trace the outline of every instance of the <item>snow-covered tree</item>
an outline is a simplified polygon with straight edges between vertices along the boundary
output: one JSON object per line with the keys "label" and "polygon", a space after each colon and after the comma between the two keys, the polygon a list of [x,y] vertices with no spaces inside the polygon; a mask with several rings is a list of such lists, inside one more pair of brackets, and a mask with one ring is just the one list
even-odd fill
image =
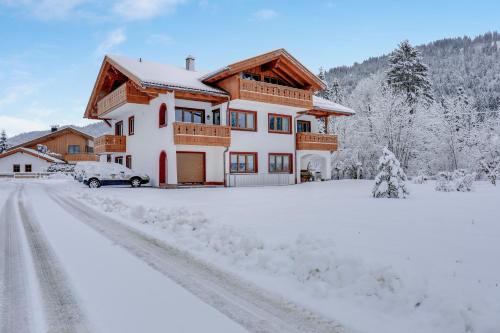
{"label": "snow-covered tree", "polygon": [[[318,75],[318,79],[319,78],[326,84],[327,84],[326,75],[326,73],[322,66],[320,67]],[[316,92],[315,95],[322,98],[327,98],[327,89],[323,90],[321,90]]]}
{"label": "snow-covered tree", "polygon": [[428,76],[428,68],[423,62],[422,57],[420,52],[410,44],[407,39],[399,44],[398,48],[390,55],[389,60],[390,67],[387,73],[387,82],[393,90],[406,96],[407,102],[413,104],[420,100],[422,100],[428,104],[432,101],[431,86]]}
{"label": "snow-covered tree", "polygon": [[2,153],[6,150],[8,149],[7,138],[5,130],[2,130],[2,131],[0,135],[0,153]]}
{"label": "snow-covered tree", "polygon": [[341,86],[339,81],[338,80],[334,78],[331,83],[329,83],[327,88],[325,92],[325,98],[336,103],[337,103],[341,104],[344,103],[345,96],[344,98],[344,93]]}
{"label": "snow-covered tree", "polygon": [[500,178],[500,155],[495,156],[491,155],[490,156],[483,158],[480,162],[480,171],[484,173],[490,182],[494,185],[496,185],[497,179]]}
{"label": "snow-covered tree", "polygon": [[385,147],[379,160],[378,170],[379,172],[375,178],[375,184],[372,193],[375,198],[405,198],[409,193],[405,183],[407,179],[406,175],[401,167],[399,162],[393,153]]}

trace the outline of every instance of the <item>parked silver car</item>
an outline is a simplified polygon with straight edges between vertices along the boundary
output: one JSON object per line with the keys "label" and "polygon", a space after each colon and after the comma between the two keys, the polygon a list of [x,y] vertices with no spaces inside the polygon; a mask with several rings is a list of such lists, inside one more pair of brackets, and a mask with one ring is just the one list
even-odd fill
{"label": "parked silver car", "polygon": [[120,164],[116,163],[99,162],[88,166],[82,172],[83,183],[91,188],[97,188],[108,185],[129,185],[133,187],[140,187],[141,185],[149,183],[150,179],[148,175],[136,172]]}

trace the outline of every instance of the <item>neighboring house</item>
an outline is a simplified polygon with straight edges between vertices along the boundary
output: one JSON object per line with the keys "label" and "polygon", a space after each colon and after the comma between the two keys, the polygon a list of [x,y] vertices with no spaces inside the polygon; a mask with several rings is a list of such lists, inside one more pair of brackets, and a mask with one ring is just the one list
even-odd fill
{"label": "neighboring house", "polygon": [[0,173],[17,173],[44,172],[52,163],[63,163],[65,162],[47,154],[41,153],[35,150],[22,147],[11,149],[0,155]]}
{"label": "neighboring house", "polygon": [[186,69],[122,56],[105,56],[83,117],[106,120],[114,129],[114,135],[106,135],[95,139],[95,152],[101,156],[101,160],[119,162],[150,175],[153,186],[174,186],[179,184],[240,185],[291,184],[302,181],[312,168],[323,179],[331,179],[330,155],[339,147],[335,133],[319,133],[319,119],[355,114],[353,110],[314,96],[315,91],[324,89],[326,84],[283,49],[274,51],[232,64],[210,73],[202,73],[194,70],[194,57],[186,58]]}
{"label": "neighboring house", "polygon": [[93,151],[94,141],[93,137],[71,126],[66,126],[60,127],[53,126],[50,132],[25,142],[21,143],[9,148],[8,152],[22,147],[31,149],[35,151],[40,151],[40,146],[43,152],[47,154],[69,163],[73,163],[79,161],[95,161],[99,159]]}

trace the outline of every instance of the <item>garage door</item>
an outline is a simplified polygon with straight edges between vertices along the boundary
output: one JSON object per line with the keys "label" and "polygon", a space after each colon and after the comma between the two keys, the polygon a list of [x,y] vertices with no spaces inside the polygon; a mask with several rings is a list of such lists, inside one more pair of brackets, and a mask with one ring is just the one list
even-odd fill
{"label": "garage door", "polygon": [[178,183],[204,183],[205,179],[205,157],[204,153],[186,152],[177,152],[177,173]]}

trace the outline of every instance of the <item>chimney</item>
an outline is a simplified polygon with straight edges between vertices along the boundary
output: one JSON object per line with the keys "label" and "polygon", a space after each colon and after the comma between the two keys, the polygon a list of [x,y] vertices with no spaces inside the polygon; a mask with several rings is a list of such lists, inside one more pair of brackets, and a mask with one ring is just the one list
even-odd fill
{"label": "chimney", "polygon": [[192,55],[188,55],[188,57],[186,59],[186,70],[193,71],[195,70],[195,59]]}
{"label": "chimney", "polygon": [[59,126],[60,125],[51,125],[51,133],[56,132],[58,130]]}

